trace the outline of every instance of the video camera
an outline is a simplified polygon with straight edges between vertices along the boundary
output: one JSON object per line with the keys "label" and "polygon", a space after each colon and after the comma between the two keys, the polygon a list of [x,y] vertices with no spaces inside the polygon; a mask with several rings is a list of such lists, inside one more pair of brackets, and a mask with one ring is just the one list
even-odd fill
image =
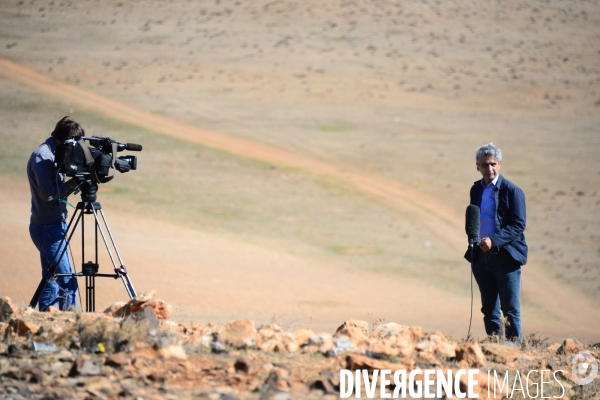
{"label": "video camera", "polygon": [[[113,179],[115,170],[123,173],[137,169],[137,157],[129,155],[117,157],[116,153],[124,150],[135,151],[142,151],[142,146],[138,144],[128,143],[127,144],[119,143],[107,137],[100,137],[94,136],[90,137],[76,136],[68,139],[57,147],[56,156],[56,163],[59,171],[71,177],[76,177],[84,179],[88,179],[88,175],[95,183],[105,183]],[[110,176],[110,168],[114,168]],[[89,142],[90,148],[85,142]]]}

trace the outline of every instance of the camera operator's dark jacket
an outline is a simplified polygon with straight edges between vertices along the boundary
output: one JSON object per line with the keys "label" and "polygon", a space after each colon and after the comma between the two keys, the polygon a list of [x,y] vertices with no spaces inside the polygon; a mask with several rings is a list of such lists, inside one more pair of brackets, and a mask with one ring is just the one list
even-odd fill
{"label": "camera operator's dark jacket", "polygon": [[[513,259],[525,265],[527,261],[528,249],[524,235],[524,231],[526,227],[526,207],[525,196],[522,190],[511,182],[500,175],[497,182],[494,192],[496,211],[495,225],[496,229],[496,233],[490,238],[494,246],[490,251],[496,253],[502,249],[506,249]],[[480,207],[482,199],[483,191],[482,180],[475,181],[470,191],[470,204]],[[465,257],[470,263],[471,260],[471,251],[467,250]]]}
{"label": "camera operator's dark jacket", "polygon": [[31,217],[30,222],[34,224],[50,224],[60,222],[66,219],[67,213],[66,206],[63,202],[52,209],[49,208],[57,201],[70,190],[70,185],[64,182],[64,176],[58,173],[55,164],[55,156],[57,143],[53,137],[49,137],[46,141],[39,146],[32,154],[27,165],[27,173],[29,181],[32,199],[31,206]]}

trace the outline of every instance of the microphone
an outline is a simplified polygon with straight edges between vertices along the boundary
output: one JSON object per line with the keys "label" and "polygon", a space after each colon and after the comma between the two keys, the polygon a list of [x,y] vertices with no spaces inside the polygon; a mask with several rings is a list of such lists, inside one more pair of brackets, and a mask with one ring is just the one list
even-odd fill
{"label": "microphone", "polygon": [[138,144],[130,143],[125,144],[121,143],[118,143],[118,151],[128,150],[131,151],[142,151],[142,145]]}
{"label": "microphone", "polygon": [[475,205],[469,205],[466,210],[466,215],[465,230],[467,235],[469,239],[469,246],[471,247],[479,241],[480,221],[480,208]]}

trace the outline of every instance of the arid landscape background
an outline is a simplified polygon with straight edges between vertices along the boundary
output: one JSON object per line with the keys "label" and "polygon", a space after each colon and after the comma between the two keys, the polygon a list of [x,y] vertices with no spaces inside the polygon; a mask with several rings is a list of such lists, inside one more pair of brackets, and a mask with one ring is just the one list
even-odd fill
{"label": "arid landscape background", "polygon": [[[152,290],[175,306],[175,319],[202,322],[250,318],[257,322],[330,331],[346,319],[397,322],[464,337],[468,328],[470,303],[469,265],[465,260],[464,212],[471,183],[479,178],[474,163],[474,149],[492,140],[504,151],[503,175],[521,187],[527,196],[530,261],[522,270],[525,332],[556,338],[575,336],[583,340],[600,339],[600,167],[595,163],[600,146],[600,4],[596,1],[304,1],[70,1],[0,0],[0,296],[10,296],[19,307],[26,306],[40,278],[39,257],[28,235],[29,191],[24,170],[29,156],[63,115],[70,115],[84,126],[86,133],[144,145],[136,170],[100,187],[99,198],[137,291]],[[105,280],[98,282],[98,310],[127,297],[120,281]],[[485,336],[475,287],[474,335]],[[81,260],[77,234],[72,251],[78,266]],[[100,267],[107,273],[112,268],[103,252]]]}

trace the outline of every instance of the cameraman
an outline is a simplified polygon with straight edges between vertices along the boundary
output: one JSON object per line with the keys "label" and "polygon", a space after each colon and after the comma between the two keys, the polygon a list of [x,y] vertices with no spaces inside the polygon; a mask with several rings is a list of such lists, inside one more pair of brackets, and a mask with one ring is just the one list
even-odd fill
{"label": "cameraman", "polygon": [[[58,172],[55,163],[55,155],[57,147],[72,136],[84,136],[84,130],[78,123],[66,116],[57,123],[50,137],[33,152],[28,162],[27,172],[32,198],[31,206],[30,235],[40,254],[43,275],[48,267],[55,262],[58,266],[55,273],[62,274],[69,274],[73,272],[66,251],[61,259],[57,259],[63,252],[66,242],[65,236],[67,232],[67,212],[65,203],[61,202],[51,209],[52,205],[79,183],[76,177],[65,182],[64,175]],[[39,300],[39,311],[45,311],[49,306],[58,304],[58,309],[65,310],[77,308],[76,295],[78,287],[76,278],[72,276],[63,276],[50,279]]]}

